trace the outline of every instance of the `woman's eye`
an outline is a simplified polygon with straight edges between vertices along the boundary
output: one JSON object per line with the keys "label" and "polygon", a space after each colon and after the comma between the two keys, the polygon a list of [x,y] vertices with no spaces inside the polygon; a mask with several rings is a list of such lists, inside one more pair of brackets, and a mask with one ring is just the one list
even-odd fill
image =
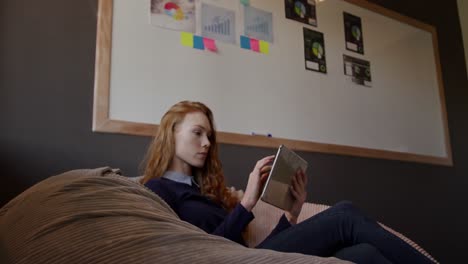
{"label": "woman's eye", "polygon": [[194,131],[193,133],[198,136],[201,136],[202,133],[199,131]]}

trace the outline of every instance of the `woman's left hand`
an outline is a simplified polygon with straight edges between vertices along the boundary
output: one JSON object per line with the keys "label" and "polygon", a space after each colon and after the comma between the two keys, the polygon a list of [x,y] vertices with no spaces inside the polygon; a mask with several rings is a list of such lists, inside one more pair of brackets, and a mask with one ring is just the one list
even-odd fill
{"label": "woman's left hand", "polygon": [[296,224],[297,220],[307,196],[306,188],[308,179],[304,172],[302,170],[298,170],[292,179],[292,183],[290,187],[291,193],[294,198],[293,206],[290,210],[285,212],[285,215],[291,224]]}

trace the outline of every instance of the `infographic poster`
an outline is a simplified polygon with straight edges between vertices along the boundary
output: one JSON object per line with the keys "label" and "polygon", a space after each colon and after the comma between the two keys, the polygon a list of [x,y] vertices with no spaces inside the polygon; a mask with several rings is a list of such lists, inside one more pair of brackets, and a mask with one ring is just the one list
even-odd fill
{"label": "infographic poster", "polygon": [[346,49],[350,51],[356,52],[364,55],[364,45],[361,18],[345,12],[343,12],[344,20],[345,33]]}
{"label": "infographic poster", "polygon": [[151,24],[157,26],[168,29],[186,32],[195,32],[195,0],[151,0],[151,4],[150,8],[151,12]]}
{"label": "infographic poster", "polygon": [[325,46],[324,37],[323,33],[306,28],[303,28],[304,41],[305,69],[323,73],[327,73]]}
{"label": "infographic poster", "polygon": [[344,73],[345,75],[350,77],[351,81],[359,85],[367,86],[368,87],[372,87],[371,71],[370,66],[370,62],[365,60],[360,59],[345,55],[343,55]]}
{"label": "infographic poster", "polygon": [[316,0],[285,0],[285,12],[286,18],[298,21],[299,22],[314,26],[317,26],[316,5]]}

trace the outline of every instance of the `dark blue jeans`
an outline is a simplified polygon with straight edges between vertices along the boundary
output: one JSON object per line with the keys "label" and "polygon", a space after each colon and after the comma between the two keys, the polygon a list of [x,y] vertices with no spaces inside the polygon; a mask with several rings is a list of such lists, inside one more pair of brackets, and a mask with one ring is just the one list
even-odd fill
{"label": "dark blue jeans", "polygon": [[[326,257],[333,256],[352,261],[363,263],[365,259],[376,259],[363,255],[370,254],[376,255],[380,254],[385,259],[392,263],[431,263],[433,262],[404,241],[384,229],[375,221],[366,216],[350,202],[341,202],[318,214],[300,223],[289,228],[261,243],[256,248],[270,249],[283,252],[293,252]],[[369,245],[363,247],[357,245]]]}

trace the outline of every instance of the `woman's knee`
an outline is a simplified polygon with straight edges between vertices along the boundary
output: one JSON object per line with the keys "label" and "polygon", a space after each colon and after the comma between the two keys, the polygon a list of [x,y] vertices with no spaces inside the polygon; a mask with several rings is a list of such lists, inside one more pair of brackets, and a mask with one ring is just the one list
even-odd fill
{"label": "woman's knee", "polygon": [[335,204],[336,205],[332,206],[338,210],[345,211],[358,211],[357,206],[356,208],[352,202],[347,200],[343,200]]}
{"label": "woman's knee", "polygon": [[364,213],[350,201],[345,200],[339,202],[332,207],[335,212],[339,212],[339,214],[348,218],[350,218],[348,217],[360,219],[364,218],[368,219],[368,216]]}

